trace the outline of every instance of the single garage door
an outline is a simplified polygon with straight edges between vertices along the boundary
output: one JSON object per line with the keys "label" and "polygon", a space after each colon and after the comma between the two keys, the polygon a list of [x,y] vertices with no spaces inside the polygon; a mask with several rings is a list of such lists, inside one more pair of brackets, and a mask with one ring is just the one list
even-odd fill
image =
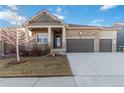
{"label": "single garage door", "polygon": [[100,52],[112,52],[112,39],[100,39]]}
{"label": "single garage door", "polygon": [[94,39],[67,39],[67,52],[94,52]]}

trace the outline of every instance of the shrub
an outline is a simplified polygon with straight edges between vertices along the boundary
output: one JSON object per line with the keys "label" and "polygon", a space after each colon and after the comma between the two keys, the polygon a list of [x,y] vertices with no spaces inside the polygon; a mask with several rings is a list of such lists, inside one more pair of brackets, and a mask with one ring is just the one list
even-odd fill
{"label": "shrub", "polygon": [[48,48],[47,48],[43,50],[40,48],[35,46],[35,48],[34,46],[31,50],[30,48],[30,51],[25,49],[26,48],[22,48],[20,51],[20,55],[23,56],[34,56],[34,57],[48,55],[50,53],[50,49]]}

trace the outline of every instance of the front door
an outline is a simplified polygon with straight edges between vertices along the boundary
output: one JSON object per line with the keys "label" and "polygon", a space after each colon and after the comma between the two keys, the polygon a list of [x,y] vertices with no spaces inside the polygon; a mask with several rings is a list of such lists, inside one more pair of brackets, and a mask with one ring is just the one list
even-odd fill
{"label": "front door", "polygon": [[62,39],[61,35],[56,35],[55,38],[54,44],[55,48],[61,48],[61,45]]}

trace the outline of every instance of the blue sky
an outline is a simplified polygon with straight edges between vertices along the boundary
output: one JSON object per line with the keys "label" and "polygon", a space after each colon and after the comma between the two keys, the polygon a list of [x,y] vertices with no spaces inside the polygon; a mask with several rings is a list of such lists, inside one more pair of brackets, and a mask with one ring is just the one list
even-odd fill
{"label": "blue sky", "polygon": [[6,6],[0,6],[0,27],[14,26],[15,24],[15,20],[12,15],[14,15],[18,16],[19,24],[21,24],[38,13],[40,11],[44,9],[49,10],[50,12],[58,17],[67,23],[77,24],[88,25],[106,26],[110,26],[115,23],[120,22],[124,22],[124,6],[120,6],[110,5],[109,6],[105,5],[87,5],[73,6],[75,5],[67,6],[60,6],[62,5],[54,6],[37,5],[33,6],[25,5],[20,6],[8,5]]}

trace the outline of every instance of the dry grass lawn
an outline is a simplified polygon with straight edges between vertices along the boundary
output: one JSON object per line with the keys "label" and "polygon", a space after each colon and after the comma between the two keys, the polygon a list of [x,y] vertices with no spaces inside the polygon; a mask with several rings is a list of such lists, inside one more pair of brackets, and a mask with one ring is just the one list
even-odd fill
{"label": "dry grass lawn", "polygon": [[8,77],[23,76],[28,76],[26,77],[31,76],[59,76],[72,75],[68,61],[66,56],[59,56],[53,57],[49,57],[43,56],[45,57],[23,57],[22,59],[27,61],[25,63],[17,64],[7,64],[11,61],[15,60],[15,58],[1,58],[0,61],[0,77]]}

